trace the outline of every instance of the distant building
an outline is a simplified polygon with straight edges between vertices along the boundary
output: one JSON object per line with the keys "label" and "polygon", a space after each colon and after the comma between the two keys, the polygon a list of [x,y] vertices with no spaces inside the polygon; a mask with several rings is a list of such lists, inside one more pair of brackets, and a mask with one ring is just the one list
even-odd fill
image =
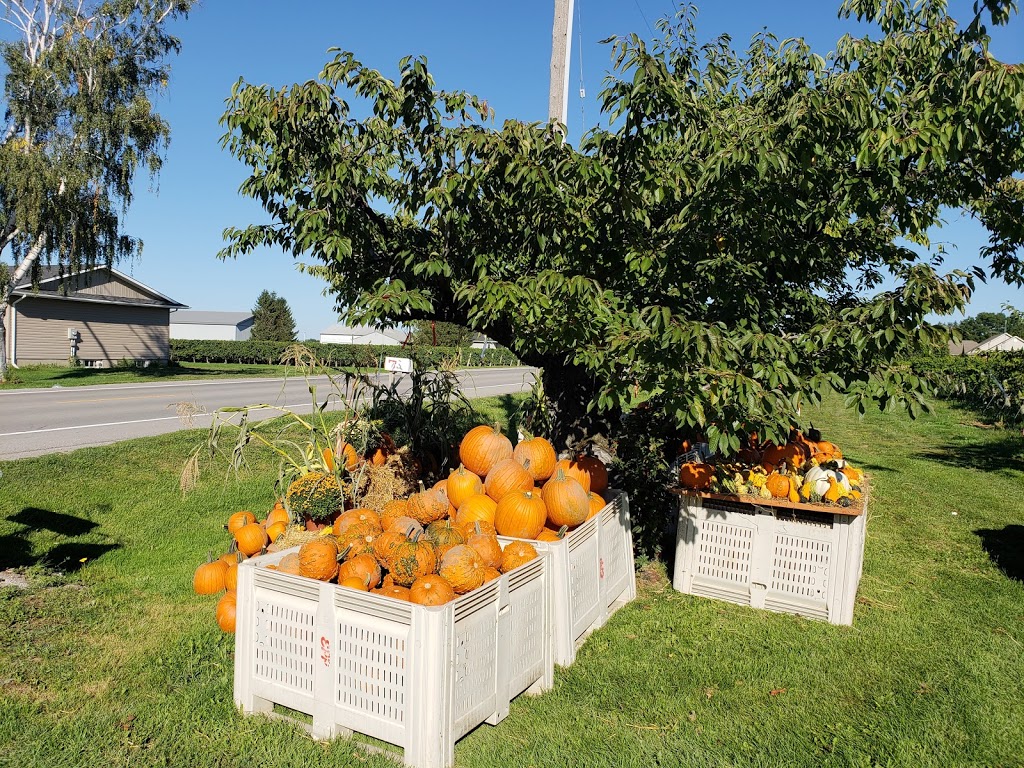
{"label": "distant building", "polygon": [[346,326],[342,324],[334,324],[320,332],[320,342],[325,344],[378,345],[383,346],[404,344],[408,336],[407,332],[394,329],[383,329],[372,326]]}
{"label": "distant building", "polygon": [[1003,351],[1007,352],[1024,350],[1024,340],[1014,335],[1006,333],[1000,333],[978,344],[966,353],[972,355],[998,351]]}
{"label": "distant building", "polygon": [[485,335],[478,333],[474,333],[470,345],[474,349],[484,351],[491,349],[495,349],[499,344]]}
{"label": "distant building", "polygon": [[957,356],[961,356],[969,354],[978,346],[978,342],[971,340],[964,340],[960,342],[948,341],[948,350],[950,355]]}
{"label": "distant building", "polygon": [[171,314],[170,323],[170,338],[175,339],[212,340],[249,340],[254,319],[252,312],[204,311],[176,311]]}

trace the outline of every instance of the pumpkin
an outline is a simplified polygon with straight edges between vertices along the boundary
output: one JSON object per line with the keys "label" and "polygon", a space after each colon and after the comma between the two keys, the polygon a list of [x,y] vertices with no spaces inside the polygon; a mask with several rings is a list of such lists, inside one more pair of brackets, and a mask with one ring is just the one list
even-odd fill
{"label": "pumpkin", "polygon": [[360,554],[348,559],[339,567],[337,577],[339,584],[345,579],[354,578],[365,583],[365,590],[373,589],[380,585],[382,576],[381,568],[374,557],[369,554]]}
{"label": "pumpkin", "polygon": [[821,464],[832,462],[837,462],[843,460],[843,455],[839,447],[832,443],[827,441],[818,441],[814,446],[815,449],[814,458]]}
{"label": "pumpkin", "polygon": [[275,523],[267,525],[266,530],[267,537],[272,544],[275,541],[287,531],[287,524],[282,522],[275,522]]}
{"label": "pumpkin", "polygon": [[500,569],[501,573],[506,573],[538,557],[538,552],[532,545],[527,542],[519,541],[514,541],[505,546],[503,553]]}
{"label": "pumpkin", "polygon": [[547,518],[547,508],[540,494],[534,491],[513,491],[505,496],[498,502],[495,513],[494,524],[497,531],[500,535],[521,538],[533,538],[540,533]]}
{"label": "pumpkin", "polygon": [[581,469],[589,474],[590,478],[590,487],[586,490],[601,493],[606,490],[608,486],[608,473],[605,464],[597,457],[585,454],[582,454],[577,457],[576,462]]}
{"label": "pumpkin", "polygon": [[588,494],[591,490],[591,477],[590,472],[576,461],[567,459],[563,459],[556,462],[554,471],[557,472],[560,468],[567,477],[571,477],[577,480],[584,488]]}
{"label": "pumpkin", "polygon": [[402,543],[408,539],[405,534],[397,531],[385,531],[377,536],[373,543],[373,554],[378,563],[386,568],[388,559],[394,550]]}
{"label": "pumpkin", "polygon": [[382,528],[389,531],[391,521],[399,517],[408,517],[408,502],[403,499],[396,499],[386,503],[384,506],[380,516]]}
{"label": "pumpkin", "polygon": [[450,504],[458,510],[465,501],[474,495],[483,494],[483,483],[480,477],[465,468],[465,466],[460,464],[459,468],[451,473],[447,481],[447,495]]}
{"label": "pumpkin", "polygon": [[251,524],[256,522],[256,517],[252,512],[246,511],[241,511],[233,514],[229,517],[226,527],[227,531],[232,535],[245,525]]}
{"label": "pumpkin", "polygon": [[349,551],[349,556],[352,557],[362,554],[374,554],[374,544],[380,533],[365,533],[347,537],[339,542],[340,549]]}
{"label": "pumpkin", "polygon": [[464,501],[456,513],[455,522],[461,526],[471,525],[478,521],[493,523],[497,506],[496,502],[488,496],[481,494],[475,494]]}
{"label": "pumpkin", "polygon": [[556,528],[564,526],[576,526],[586,520],[590,510],[589,496],[580,483],[573,478],[566,477],[564,470],[558,468],[553,477],[546,482],[542,489],[541,495],[547,509],[547,520]]}
{"label": "pumpkin", "polygon": [[409,590],[409,601],[416,604],[428,606],[438,606],[443,605],[455,599],[456,594],[452,587],[442,576],[434,574],[427,574],[416,579]]}
{"label": "pumpkin", "polygon": [[282,507],[277,507],[275,506],[269,514],[265,522],[265,524],[268,529],[275,523],[283,523],[287,526],[290,522],[290,517],[287,511]]}
{"label": "pumpkin", "polygon": [[799,469],[810,457],[810,450],[805,444],[791,442],[782,446],[770,445],[766,446],[762,454],[762,466],[769,471],[776,469],[784,463],[791,469]]}
{"label": "pumpkin", "polygon": [[789,476],[777,473],[772,473],[767,478],[765,486],[774,498],[787,498],[790,494],[790,492],[795,484]]}
{"label": "pumpkin", "polygon": [[366,592],[370,591],[367,579],[356,576],[349,576],[339,579],[339,586]]}
{"label": "pumpkin", "polygon": [[536,482],[548,479],[553,473],[557,458],[554,448],[550,442],[542,437],[535,437],[520,442],[514,447],[513,458],[526,469]]}
{"label": "pumpkin", "polygon": [[736,460],[738,463],[750,466],[756,466],[761,464],[762,460],[762,453],[754,448],[741,448],[736,455]]}
{"label": "pumpkin", "polygon": [[568,531],[568,526],[563,526],[557,530],[545,527],[535,538],[537,541],[552,542],[561,541]]}
{"label": "pumpkin", "polygon": [[247,559],[247,556],[243,555],[238,551],[237,543],[232,537],[228,550],[225,554],[221,555],[219,559],[230,565],[233,562],[237,562],[240,555],[242,559]]}
{"label": "pumpkin", "polygon": [[356,508],[343,513],[333,522],[333,532],[335,536],[341,538],[362,533],[376,532],[382,530],[380,517],[373,510],[364,508]]}
{"label": "pumpkin", "polygon": [[234,536],[239,551],[247,556],[251,556],[259,552],[270,543],[266,531],[256,523],[252,522],[243,526],[235,531]]}
{"label": "pumpkin", "polygon": [[374,594],[380,595],[404,601],[410,603],[410,592],[409,588],[389,583],[391,584],[383,584],[376,589],[370,591]]}
{"label": "pumpkin", "polygon": [[679,474],[679,479],[680,485],[686,488],[697,490],[703,490],[709,487],[711,482],[714,477],[714,467],[708,464],[693,462],[682,463]]}
{"label": "pumpkin", "polygon": [[404,586],[411,586],[416,579],[435,572],[437,567],[437,559],[432,545],[417,534],[414,538],[403,541],[392,549],[387,560],[387,566],[395,583]]}
{"label": "pumpkin", "polygon": [[456,594],[465,594],[480,586],[483,582],[482,568],[486,567],[480,556],[474,548],[464,543],[450,548],[441,559],[438,568],[438,574],[446,580],[452,587]]}
{"label": "pumpkin", "polygon": [[484,425],[474,427],[464,437],[459,446],[459,455],[461,463],[472,472],[481,477],[485,477],[492,467],[500,461],[513,458],[513,448],[510,440],[502,434],[499,423],[492,427]]}
{"label": "pumpkin", "polygon": [[466,544],[476,550],[484,566],[488,566],[496,568],[500,565],[502,557],[502,546],[493,532],[485,532],[477,522],[474,527],[474,531],[466,539]]}
{"label": "pumpkin", "polygon": [[229,564],[222,559],[213,560],[211,555],[206,563],[199,566],[194,573],[193,582],[194,593],[201,595],[215,594],[225,589],[225,579]]}
{"label": "pumpkin", "polygon": [[497,568],[485,566],[482,570],[483,578],[483,583],[487,583],[495,579],[500,578],[501,574]]}
{"label": "pumpkin", "polygon": [[438,520],[426,527],[425,536],[434,546],[437,557],[442,558],[445,553],[454,546],[465,543],[465,536],[462,530],[450,520]]}
{"label": "pumpkin", "polygon": [[388,457],[397,451],[397,446],[389,434],[385,433],[381,433],[379,446],[367,452],[366,459],[374,466],[381,466],[385,464]]}
{"label": "pumpkin", "polygon": [[448,514],[449,505],[446,495],[435,489],[424,489],[421,482],[421,491],[410,496],[408,500],[408,515],[423,525],[442,519]]}
{"label": "pumpkin", "polygon": [[[345,460],[345,469],[351,471],[357,468],[360,462],[360,457],[354,446],[342,440],[340,434],[334,446],[333,456],[343,456]],[[329,468],[333,471],[333,465]]]}
{"label": "pumpkin", "polygon": [[278,570],[289,574],[300,575],[300,565],[298,553],[293,552],[284,556],[278,563]]}
{"label": "pumpkin", "polygon": [[512,458],[497,462],[487,474],[484,483],[485,493],[497,503],[506,495],[515,490],[529,491],[534,488],[534,480],[528,470]]}
{"label": "pumpkin", "polygon": [[587,517],[588,520],[600,513],[607,504],[607,503],[603,497],[593,492],[591,492],[588,496],[589,509]]}
{"label": "pumpkin", "polygon": [[423,532],[423,526],[416,520],[411,517],[403,516],[392,519],[388,526],[385,530],[400,533],[407,537]]}
{"label": "pumpkin", "polygon": [[338,573],[338,558],[339,554],[337,542],[333,537],[320,537],[301,545],[298,554],[300,575],[322,581],[332,581]]}
{"label": "pumpkin", "polygon": [[812,486],[812,492],[820,497],[824,498],[830,489],[833,481],[839,485],[845,491],[849,491],[851,487],[850,481],[846,477],[843,472],[834,470],[826,470],[819,466],[815,466],[808,470],[804,477],[805,483],[810,483]]}
{"label": "pumpkin", "polygon": [[220,628],[227,633],[234,633],[236,628],[236,616],[237,596],[236,592],[231,591],[224,594],[220,599],[216,607],[216,620]]}

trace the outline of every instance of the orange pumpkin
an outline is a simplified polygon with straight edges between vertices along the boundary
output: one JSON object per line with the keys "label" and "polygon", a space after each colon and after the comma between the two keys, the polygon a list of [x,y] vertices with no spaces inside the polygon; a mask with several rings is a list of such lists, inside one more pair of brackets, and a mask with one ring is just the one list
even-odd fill
{"label": "orange pumpkin", "polygon": [[568,526],[563,526],[557,530],[545,527],[535,538],[537,541],[552,542],[560,541],[564,538],[568,531]]}
{"label": "orange pumpkin", "polygon": [[337,577],[339,583],[348,578],[355,578],[364,583],[367,590],[375,588],[380,585],[382,576],[381,568],[374,557],[369,554],[360,554],[348,559],[339,567]]}
{"label": "orange pumpkin", "polygon": [[229,564],[221,559],[213,560],[211,556],[207,562],[199,566],[194,573],[193,584],[194,593],[202,595],[214,594],[225,589],[225,579]]}
{"label": "orange pumpkin", "polygon": [[337,517],[333,524],[333,532],[338,538],[383,530],[380,518],[374,510],[363,508],[356,508],[345,512]]}
{"label": "orange pumpkin", "polygon": [[320,537],[301,545],[298,554],[300,575],[322,581],[331,581],[337,576],[339,551],[336,540],[331,537]]}
{"label": "orange pumpkin", "polygon": [[761,464],[767,470],[771,471],[779,467],[784,463],[791,469],[801,468],[810,456],[809,447],[800,443],[788,443],[782,446],[767,445],[763,451]]}
{"label": "orange pumpkin", "polygon": [[449,508],[448,499],[444,494],[435,489],[424,489],[421,482],[421,491],[410,496],[408,500],[408,515],[423,525],[445,518]]}
{"label": "orange pumpkin", "polygon": [[497,568],[491,567],[485,567],[482,569],[483,579],[483,583],[487,583],[495,579],[500,578],[501,574]]}
{"label": "orange pumpkin", "polygon": [[409,588],[389,583],[391,584],[383,584],[378,588],[371,591],[375,594],[400,600],[410,603],[410,592]]}
{"label": "orange pumpkin", "polygon": [[220,628],[227,633],[234,633],[236,629],[236,616],[237,596],[236,592],[231,591],[224,594],[221,598],[216,607],[216,620]]}
{"label": "orange pumpkin", "polygon": [[502,573],[506,573],[538,557],[538,552],[531,544],[521,541],[514,541],[505,546],[500,569]]}
{"label": "orange pumpkin", "polygon": [[397,532],[409,537],[417,533],[423,533],[423,526],[416,520],[411,517],[403,516],[393,518],[385,530]]}
{"label": "orange pumpkin", "polygon": [[339,586],[345,587],[362,591],[369,591],[369,583],[367,579],[356,576],[349,576],[339,579]]}
{"label": "orange pumpkin", "polygon": [[500,543],[494,534],[485,532],[481,529],[480,525],[476,524],[474,532],[467,537],[466,544],[476,551],[484,565],[496,568],[500,565],[502,557],[502,549]]}
{"label": "orange pumpkin", "polygon": [[387,566],[395,583],[404,586],[411,586],[416,579],[435,572],[437,567],[437,559],[432,545],[417,534],[414,538],[405,540],[393,548],[387,560]]}
{"label": "orange pumpkin", "polygon": [[589,509],[587,517],[588,520],[600,513],[607,504],[604,498],[598,494],[591,492],[588,496]]}
{"label": "orange pumpkin", "polygon": [[790,490],[793,484],[792,480],[788,476],[776,473],[771,473],[766,479],[765,486],[774,498],[786,498],[790,495]]}
{"label": "orange pumpkin", "polygon": [[502,434],[499,423],[492,427],[484,425],[473,428],[464,437],[460,444],[459,455],[461,463],[472,472],[481,477],[485,477],[492,467],[500,461],[512,458],[513,454],[513,448],[510,440]]}
{"label": "orange pumpkin", "polygon": [[601,493],[607,489],[608,485],[608,473],[605,464],[597,457],[585,454],[582,454],[577,457],[576,462],[581,469],[589,474],[590,478],[590,486],[587,491],[591,492]]}
{"label": "orange pumpkin", "polygon": [[251,524],[256,522],[256,517],[251,511],[241,511],[233,514],[229,517],[226,527],[228,531],[232,535],[245,525]]}
{"label": "orange pumpkin", "polygon": [[442,576],[434,574],[426,574],[414,580],[409,591],[409,600],[413,603],[428,606],[438,606],[443,605],[455,599],[456,594],[452,587]]}
{"label": "orange pumpkin", "polygon": [[591,490],[591,479],[590,472],[576,461],[567,459],[562,459],[557,462],[554,471],[557,472],[560,468],[567,477],[571,477],[577,480],[584,488],[588,494]]}
{"label": "orange pumpkin", "polygon": [[541,531],[547,518],[547,508],[540,494],[534,491],[513,491],[505,496],[498,502],[495,513],[494,524],[497,531],[500,535],[521,538],[535,538]]}
{"label": "orange pumpkin", "polygon": [[709,487],[711,482],[714,477],[714,468],[712,465],[694,462],[687,462],[680,467],[679,478],[680,485],[686,488],[697,490],[703,490]]}
{"label": "orange pumpkin", "polygon": [[387,567],[388,559],[393,552],[401,543],[405,542],[408,538],[405,534],[397,531],[385,531],[377,536],[373,543],[373,554],[378,563],[382,566]]}
{"label": "orange pumpkin", "polygon": [[466,499],[458,509],[455,519],[456,524],[464,527],[478,521],[493,523],[497,506],[496,502],[488,496],[481,494],[476,494]]}
{"label": "orange pumpkin", "polygon": [[287,531],[287,524],[280,522],[275,522],[275,523],[267,525],[266,530],[267,537],[272,544],[275,541]]}
{"label": "orange pumpkin", "polygon": [[374,554],[374,544],[380,533],[365,533],[349,536],[339,542],[339,546],[340,550],[348,550],[350,558],[362,554]]}
{"label": "orange pumpkin", "polygon": [[[333,452],[333,456],[343,456],[345,460],[345,469],[349,471],[355,470],[358,466],[360,462],[360,457],[354,446],[344,441],[339,434]],[[329,469],[333,472],[333,461],[332,465]]]}
{"label": "orange pumpkin", "polygon": [[288,512],[282,507],[275,507],[268,515],[265,524],[268,529],[275,523],[282,523],[287,526],[290,522],[290,518]]}
{"label": "orange pumpkin", "polygon": [[403,499],[396,499],[386,503],[384,506],[380,516],[382,528],[385,530],[390,530],[390,524],[395,518],[408,516],[408,502]]}
{"label": "orange pumpkin", "polygon": [[233,563],[227,564],[224,580],[225,586],[225,590],[230,592],[237,590],[237,582],[239,561],[237,560]]}
{"label": "orange pumpkin", "polygon": [[557,456],[553,446],[549,441],[542,437],[535,437],[530,439],[524,440],[517,444],[513,452],[513,458],[527,470],[536,482],[544,481],[553,474]]}
{"label": "orange pumpkin", "polygon": [[528,471],[512,457],[496,463],[487,474],[484,484],[486,494],[496,502],[500,501],[504,496],[515,490],[528,491],[534,489],[534,479]]}
{"label": "orange pumpkin", "polygon": [[480,477],[466,469],[462,464],[451,473],[447,481],[447,495],[450,504],[458,510],[467,499],[475,495],[483,493],[483,483]]}
{"label": "orange pumpkin", "polygon": [[467,538],[471,535],[477,532],[498,536],[493,523],[483,520],[478,520],[471,523],[464,524],[459,526]]}
{"label": "orange pumpkin", "polygon": [[438,520],[426,527],[425,536],[434,546],[437,557],[442,558],[447,551],[453,547],[465,543],[465,536],[462,530],[450,520]]}
{"label": "orange pumpkin", "polygon": [[467,544],[460,544],[449,549],[441,559],[438,568],[438,574],[446,580],[452,587],[456,594],[465,594],[480,586],[483,582],[483,576],[482,569],[486,566],[475,549]]}
{"label": "orange pumpkin", "polygon": [[245,525],[235,531],[234,536],[238,550],[247,556],[252,556],[260,551],[270,543],[265,530],[258,523],[253,522]]}
{"label": "orange pumpkin", "polygon": [[553,477],[546,482],[542,490],[542,497],[547,509],[547,520],[551,522],[555,528],[563,526],[576,526],[586,520],[590,509],[589,495],[576,479],[567,477],[562,469],[558,469]]}
{"label": "orange pumpkin", "polygon": [[844,458],[841,450],[833,443],[826,441],[819,441],[814,446],[816,450],[813,457],[821,464],[836,461],[840,461]]}

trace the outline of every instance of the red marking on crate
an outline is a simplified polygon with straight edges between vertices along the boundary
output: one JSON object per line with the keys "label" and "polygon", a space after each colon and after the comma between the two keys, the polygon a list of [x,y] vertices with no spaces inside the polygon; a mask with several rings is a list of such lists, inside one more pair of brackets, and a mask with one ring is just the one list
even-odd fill
{"label": "red marking on crate", "polygon": [[321,636],[320,641],[321,650],[322,652],[320,657],[324,665],[329,667],[331,658],[330,649],[330,640],[324,636]]}
{"label": "red marking on crate", "polygon": [[605,579],[605,572],[604,559],[600,557],[599,562],[599,575],[601,579]]}

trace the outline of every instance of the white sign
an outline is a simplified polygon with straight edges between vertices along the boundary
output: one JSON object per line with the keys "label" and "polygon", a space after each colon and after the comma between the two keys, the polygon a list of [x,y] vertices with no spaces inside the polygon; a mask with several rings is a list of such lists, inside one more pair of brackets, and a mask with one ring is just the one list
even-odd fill
{"label": "white sign", "polygon": [[407,358],[391,357],[385,357],[384,362],[384,369],[388,371],[395,372],[411,373],[413,369],[413,361]]}

